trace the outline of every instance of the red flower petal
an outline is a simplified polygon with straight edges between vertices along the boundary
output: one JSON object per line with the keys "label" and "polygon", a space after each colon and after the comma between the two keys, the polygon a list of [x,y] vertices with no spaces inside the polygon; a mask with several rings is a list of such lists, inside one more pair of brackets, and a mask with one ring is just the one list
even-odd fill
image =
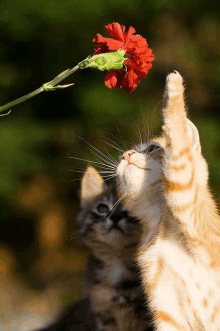
{"label": "red flower petal", "polygon": [[117,81],[118,81],[117,77],[117,73],[114,71],[109,71],[105,78],[105,85],[111,89],[114,88],[118,87],[117,86]]}
{"label": "red flower petal", "polygon": [[126,91],[130,93],[131,92],[136,88],[139,83],[140,80],[137,74],[131,69],[126,74],[122,82],[121,83],[122,86],[121,87],[126,90]]}
{"label": "red flower petal", "polygon": [[125,33],[125,27],[115,22],[106,26],[106,31],[114,38],[106,38],[99,34],[97,36],[93,41],[97,44],[95,50],[95,54],[104,53],[117,50],[123,48],[126,54],[130,57],[124,62],[127,68],[127,71],[123,70],[111,71],[106,75],[105,80],[105,84],[110,88],[120,87],[130,93],[135,89],[140,82],[140,79],[146,76],[150,68],[152,67],[151,62],[155,59],[152,53],[152,50],[148,47],[147,40],[140,35],[136,34],[135,36],[135,29],[131,26]]}
{"label": "red flower petal", "polygon": [[97,38],[94,38],[93,41],[95,43],[107,46],[108,50],[117,50],[122,47],[123,47],[124,43],[120,41],[114,39],[108,38],[106,38],[99,34],[97,34]]}
{"label": "red flower petal", "polygon": [[125,42],[125,28],[124,26],[119,24],[120,23],[111,23],[113,24],[109,24],[106,26],[105,27],[108,33],[114,38],[123,42]]}
{"label": "red flower petal", "polygon": [[126,37],[126,40],[129,40],[131,37],[136,31],[133,27],[129,27],[129,28],[126,34],[125,33]]}

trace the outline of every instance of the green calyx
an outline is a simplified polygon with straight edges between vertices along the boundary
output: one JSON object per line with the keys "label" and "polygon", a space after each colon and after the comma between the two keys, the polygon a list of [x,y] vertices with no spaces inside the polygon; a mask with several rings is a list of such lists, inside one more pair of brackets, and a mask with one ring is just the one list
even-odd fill
{"label": "green calyx", "polygon": [[105,70],[117,70],[124,69],[125,66],[124,63],[129,57],[125,52],[124,50],[120,49],[119,50],[115,52],[103,53],[95,55],[86,59],[78,64],[79,68],[81,69],[89,67],[98,69],[102,71]]}

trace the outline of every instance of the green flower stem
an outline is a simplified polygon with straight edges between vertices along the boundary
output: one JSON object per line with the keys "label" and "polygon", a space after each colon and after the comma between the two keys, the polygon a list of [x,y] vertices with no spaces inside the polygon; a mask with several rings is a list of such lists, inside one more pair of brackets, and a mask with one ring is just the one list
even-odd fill
{"label": "green flower stem", "polygon": [[[109,71],[110,70],[126,70],[124,63],[129,57],[122,48],[114,52],[97,54],[98,55],[89,56],[84,60],[78,63],[79,64],[71,69],[68,69],[61,73],[57,76],[51,81],[42,85],[41,87],[34,91],[24,96],[6,104],[0,107],[0,113],[4,112],[10,108],[19,104],[31,98],[44,91],[53,91],[57,89],[62,89],[74,85],[74,83],[65,85],[56,85],[73,73],[79,69],[84,69],[89,67],[98,69],[102,71],[105,70]],[[1,117],[5,115],[0,115]]]}
{"label": "green flower stem", "polygon": [[65,85],[56,85],[73,73],[79,69],[79,67],[78,65],[70,69],[68,69],[63,72],[57,76],[51,81],[42,85],[41,87],[30,93],[13,101],[6,104],[0,107],[0,113],[1,113],[31,98],[44,91],[53,91],[57,89],[60,89],[68,87],[74,85],[74,83]]}

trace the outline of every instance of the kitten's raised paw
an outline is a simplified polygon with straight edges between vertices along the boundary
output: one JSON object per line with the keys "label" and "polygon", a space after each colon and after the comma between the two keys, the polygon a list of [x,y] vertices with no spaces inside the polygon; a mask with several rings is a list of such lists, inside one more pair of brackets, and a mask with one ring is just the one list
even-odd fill
{"label": "kitten's raised paw", "polygon": [[164,96],[165,106],[170,99],[170,101],[172,100],[174,101],[177,97],[177,99],[181,96],[183,96],[184,89],[183,84],[183,79],[181,75],[176,71],[174,71],[174,72],[167,75],[166,79],[166,83],[165,87]]}
{"label": "kitten's raised paw", "polygon": [[167,75],[166,80],[166,84],[173,83],[175,84],[178,83],[182,84],[183,80],[183,79],[179,72],[175,70],[173,70],[175,71]]}
{"label": "kitten's raised paw", "polygon": [[182,92],[183,90],[183,79],[179,72],[175,71],[174,72],[167,75],[166,80],[166,85],[165,89],[169,92],[174,93]]}

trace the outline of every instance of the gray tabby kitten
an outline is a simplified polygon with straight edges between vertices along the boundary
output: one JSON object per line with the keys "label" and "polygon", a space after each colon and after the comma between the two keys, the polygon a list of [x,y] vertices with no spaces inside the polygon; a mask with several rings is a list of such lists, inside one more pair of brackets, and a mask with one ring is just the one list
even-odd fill
{"label": "gray tabby kitten", "polygon": [[84,174],[81,185],[81,210],[77,218],[77,225],[82,240],[89,250],[89,257],[86,277],[87,293],[90,299],[93,312],[95,317],[96,325],[98,331],[131,331],[135,330],[142,331],[153,330],[151,327],[149,312],[146,306],[146,301],[142,290],[139,272],[135,260],[135,253],[140,240],[141,229],[139,221],[130,214],[117,200],[117,194],[114,185],[106,186],[102,178],[99,174],[93,167],[89,166]]}

